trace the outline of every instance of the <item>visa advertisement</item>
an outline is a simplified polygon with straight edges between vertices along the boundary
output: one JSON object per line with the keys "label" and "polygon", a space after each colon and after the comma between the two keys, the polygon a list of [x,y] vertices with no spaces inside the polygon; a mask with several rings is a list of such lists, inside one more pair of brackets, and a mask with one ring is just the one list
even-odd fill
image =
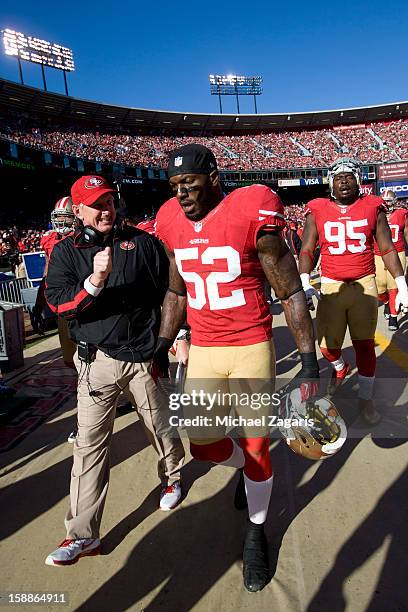
{"label": "visa advertisement", "polygon": [[319,176],[320,177],[315,177],[292,179],[278,179],[278,186],[281,187],[306,186],[312,186],[325,184],[329,183],[327,177],[323,177]]}

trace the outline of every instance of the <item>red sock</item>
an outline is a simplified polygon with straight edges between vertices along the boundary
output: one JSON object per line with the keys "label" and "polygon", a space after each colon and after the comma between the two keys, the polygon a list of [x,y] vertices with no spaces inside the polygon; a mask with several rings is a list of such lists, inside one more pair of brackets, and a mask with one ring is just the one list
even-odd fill
{"label": "red sock", "polygon": [[240,438],[239,442],[244,453],[245,459],[244,473],[250,480],[260,482],[268,479],[272,476],[273,472],[270,458],[269,447],[269,438]]}
{"label": "red sock", "polygon": [[389,299],[390,315],[393,316],[397,316],[396,306],[395,301],[396,303],[396,298],[398,291],[397,287],[394,289],[390,289],[389,292]]}
{"label": "red sock", "polygon": [[378,295],[378,300],[382,302],[383,304],[387,304],[389,301],[389,297],[388,292],[384,292]]}
{"label": "red sock", "polygon": [[374,339],[368,339],[366,340],[352,340],[356,355],[356,362],[358,373],[364,376],[369,377],[373,377],[375,373],[376,365],[376,357],[375,350]]}
{"label": "red sock", "polygon": [[226,437],[221,440],[203,445],[198,445],[190,442],[190,452],[195,459],[213,461],[211,462],[220,463],[229,459],[233,451],[233,443],[231,438]]}
{"label": "red sock", "polygon": [[341,356],[341,349],[320,347],[320,350],[325,359],[329,361],[331,363],[338,360]]}

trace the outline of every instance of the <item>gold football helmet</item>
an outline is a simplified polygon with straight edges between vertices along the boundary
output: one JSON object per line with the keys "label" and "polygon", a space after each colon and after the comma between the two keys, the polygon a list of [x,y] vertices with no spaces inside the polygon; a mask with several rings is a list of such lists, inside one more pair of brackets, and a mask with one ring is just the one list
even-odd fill
{"label": "gold football helmet", "polygon": [[279,428],[289,447],[297,454],[312,460],[324,459],[338,452],[345,442],[347,435],[347,430],[344,422],[332,401],[326,397],[316,398],[301,402],[300,389],[295,389],[282,400],[281,416],[284,420],[285,426]]}

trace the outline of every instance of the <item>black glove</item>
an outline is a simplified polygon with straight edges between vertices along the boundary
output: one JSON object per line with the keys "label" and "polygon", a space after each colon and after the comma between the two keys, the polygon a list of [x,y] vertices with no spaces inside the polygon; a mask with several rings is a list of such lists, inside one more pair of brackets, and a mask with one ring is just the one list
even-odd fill
{"label": "black glove", "polygon": [[173,343],[170,339],[163,337],[159,337],[157,341],[156,347],[154,352],[152,361],[151,374],[154,380],[156,380],[159,378],[169,378],[169,358],[168,353]]}
{"label": "black glove", "polygon": [[300,384],[301,398],[302,402],[314,397],[318,394],[319,388],[319,368],[316,355],[314,351],[309,353],[300,353],[302,367],[299,373],[295,377],[294,382],[298,381]]}
{"label": "black glove", "polygon": [[38,333],[40,335],[45,335],[44,326],[44,321],[42,316],[42,312],[43,308],[39,305],[35,305],[32,311],[30,311],[30,318],[32,327],[34,332]]}

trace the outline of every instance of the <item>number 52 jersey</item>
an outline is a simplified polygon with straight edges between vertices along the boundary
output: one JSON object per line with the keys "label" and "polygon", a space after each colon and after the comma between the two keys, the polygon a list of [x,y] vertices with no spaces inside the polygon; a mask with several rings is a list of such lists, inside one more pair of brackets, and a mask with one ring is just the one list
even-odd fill
{"label": "number 52 jersey", "polygon": [[381,197],[368,195],[360,197],[353,203],[347,206],[342,206],[327,198],[318,198],[309,202],[306,209],[306,215],[310,214],[314,217],[318,234],[318,241],[321,248],[321,276],[336,281],[353,281],[375,273],[373,246],[378,214],[385,209]]}
{"label": "number 52 jersey", "polygon": [[192,344],[202,346],[251,345],[271,339],[271,316],[264,296],[263,285],[265,279],[256,248],[257,236],[260,229],[279,231],[285,226],[283,206],[278,196],[268,187],[261,185],[252,185],[234,191],[228,195],[200,221],[195,222],[187,219],[177,199],[172,197],[158,211],[156,229],[157,235],[174,255],[178,270],[187,287],[187,319],[191,328]]}

